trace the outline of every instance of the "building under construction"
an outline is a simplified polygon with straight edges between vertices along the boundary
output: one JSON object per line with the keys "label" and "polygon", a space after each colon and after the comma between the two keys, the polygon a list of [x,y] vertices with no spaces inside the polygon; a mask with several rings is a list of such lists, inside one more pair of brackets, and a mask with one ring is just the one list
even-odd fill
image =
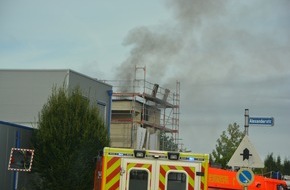
{"label": "building under construction", "polygon": [[[153,149],[157,150],[162,148],[160,144],[160,133],[164,132],[172,136],[175,144],[178,144],[179,137],[180,93],[180,82],[176,82],[176,89],[172,89],[162,88],[159,84],[146,81],[146,67],[135,67],[135,71],[133,79],[129,80],[123,80],[105,81],[113,86],[111,125],[110,129],[111,145],[113,147],[131,148],[140,149]],[[141,79],[136,74],[138,70],[143,70],[143,75]]]}

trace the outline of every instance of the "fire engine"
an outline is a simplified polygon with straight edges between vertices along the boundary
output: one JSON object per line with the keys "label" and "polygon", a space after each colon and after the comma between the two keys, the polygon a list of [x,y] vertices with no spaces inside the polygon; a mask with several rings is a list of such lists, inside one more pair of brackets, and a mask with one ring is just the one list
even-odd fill
{"label": "fire engine", "polygon": [[[157,150],[141,150],[117,148],[105,147],[96,160],[96,167],[94,179],[94,190],[242,190],[243,188],[236,179],[237,172],[230,170],[221,169],[212,167],[209,166],[209,154],[199,154],[187,152],[155,151]],[[253,183],[248,186],[247,189],[252,190],[287,190],[287,185],[285,180],[272,179],[257,175],[255,175]]]}
{"label": "fire engine", "polygon": [[[208,189],[211,190],[240,190],[244,188],[238,183],[236,176],[237,172],[230,170],[221,169],[217,168],[209,167],[208,184]],[[254,181],[247,188],[247,189],[252,190],[287,190],[287,185],[285,180],[282,180],[274,179],[258,175],[254,175]]]}
{"label": "fire engine", "polygon": [[97,163],[95,173],[95,179],[94,190],[207,190],[208,188],[207,184],[209,161],[209,154],[199,154],[184,152],[157,151],[155,150],[140,150],[116,148],[105,147],[101,156],[97,159]]}

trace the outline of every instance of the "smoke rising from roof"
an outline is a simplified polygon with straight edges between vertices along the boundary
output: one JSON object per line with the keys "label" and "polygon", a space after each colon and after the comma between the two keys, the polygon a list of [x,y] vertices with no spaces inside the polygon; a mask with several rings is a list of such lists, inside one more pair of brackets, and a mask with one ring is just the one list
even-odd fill
{"label": "smoke rising from roof", "polygon": [[153,78],[164,76],[169,69],[169,67],[186,67],[187,63],[194,65],[190,62],[184,60],[180,61],[180,58],[185,57],[195,52],[185,52],[191,49],[193,45],[197,44],[199,35],[198,31],[203,19],[208,17],[215,18],[224,12],[225,9],[223,3],[216,1],[204,1],[200,0],[196,1],[175,1],[169,0],[166,5],[174,11],[175,19],[169,23],[151,28],[145,26],[136,28],[130,31],[124,42],[124,46],[132,46],[131,54],[125,62],[121,65],[120,72],[117,74],[122,78],[132,78],[130,71],[134,68],[134,65],[145,65],[150,68],[148,74]]}
{"label": "smoke rising from roof", "polygon": [[[200,80],[207,82],[211,80],[222,79],[228,80],[228,77],[242,77],[249,69],[254,70],[263,75],[267,72],[275,71],[280,72],[284,67],[283,57],[287,57],[284,52],[279,50],[289,51],[289,47],[285,48],[286,42],[277,41],[275,36],[273,40],[274,31],[265,31],[262,27],[267,27],[268,21],[276,21],[269,17],[269,5],[261,1],[245,4],[236,2],[224,1],[183,0],[179,1],[169,0],[165,4],[173,11],[174,19],[160,26],[150,27],[142,26],[131,30],[124,41],[124,46],[131,46],[131,54],[123,63],[120,68],[121,77],[130,72],[135,65],[146,65],[150,79],[156,79],[160,80],[161,75],[168,80],[167,72],[171,70],[178,71],[175,78],[191,76],[194,81],[200,82]],[[283,5],[280,4],[276,9],[283,9]],[[283,35],[287,37],[289,43],[289,34],[285,33]],[[289,1],[282,1],[287,5],[289,6]],[[261,9],[256,13],[256,7]],[[247,25],[249,20],[251,28]],[[257,28],[253,26],[256,21]],[[277,28],[276,32],[282,29]]]}
{"label": "smoke rising from roof", "polygon": [[[240,121],[239,125],[243,127],[243,108],[252,108],[263,113],[268,109],[269,115],[273,112],[279,116],[282,110],[274,110],[277,103],[270,98],[274,97],[278,99],[282,96],[277,93],[277,86],[281,87],[283,96],[287,98],[287,105],[290,104],[289,98],[290,92],[286,87],[290,80],[289,52],[290,28],[290,0],[283,0],[276,2],[268,0],[242,1],[231,1],[219,0],[215,1],[193,0],[167,0],[166,5],[173,13],[173,19],[159,26],[149,27],[144,26],[135,28],[130,31],[124,41],[124,46],[131,48],[130,56],[120,65],[118,78],[131,78],[135,65],[142,65],[147,67],[147,80],[158,83],[162,86],[175,89],[175,80],[181,81],[181,109],[182,115],[181,120],[181,135],[184,130],[184,135],[191,139],[194,132],[194,127],[203,128],[205,135],[213,137],[211,142],[199,138],[200,134],[196,136],[203,144],[211,145],[210,151],[214,148],[215,140],[221,132],[231,123]],[[219,123],[224,126],[215,126]],[[198,147],[191,145],[193,149]]]}

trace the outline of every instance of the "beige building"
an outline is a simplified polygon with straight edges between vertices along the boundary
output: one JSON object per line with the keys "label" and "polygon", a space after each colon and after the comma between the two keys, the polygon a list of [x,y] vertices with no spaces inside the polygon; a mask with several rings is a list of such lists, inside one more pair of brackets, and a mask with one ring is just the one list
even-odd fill
{"label": "beige building", "polygon": [[160,132],[165,132],[174,137],[176,145],[178,144],[179,120],[179,108],[180,96],[179,92],[180,84],[178,81],[176,84],[176,90],[162,88],[157,84],[153,84],[145,80],[145,76],[141,79],[125,80],[105,81],[113,86],[112,104],[111,125],[110,129],[111,145],[112,147],[116,147],[140,149],[149,149],[160,150]]}
{"label": "beige building", "polygon": [[116,147],[124,147],[141,148],[145,148],[159,149],[158,139],[160,128],[160,117],[161,113],[160,109],[147,105],[143,105],[142,102],[125,99],[120,99],[118,100],[113,100],[112,108],[111,133],[111,146]]}

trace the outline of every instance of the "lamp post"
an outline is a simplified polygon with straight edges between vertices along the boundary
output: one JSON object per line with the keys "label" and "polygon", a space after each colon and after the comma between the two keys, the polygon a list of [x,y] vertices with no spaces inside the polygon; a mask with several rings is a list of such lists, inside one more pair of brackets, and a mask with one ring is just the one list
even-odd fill
{"label": "lamp post", "polygon": [[249,109],[245,109],[245,116],[244,114],[245,118],[245,127],[244,125],[245,129],[245,135],[248,135],[249,131],[248,133],[249,123]]}

